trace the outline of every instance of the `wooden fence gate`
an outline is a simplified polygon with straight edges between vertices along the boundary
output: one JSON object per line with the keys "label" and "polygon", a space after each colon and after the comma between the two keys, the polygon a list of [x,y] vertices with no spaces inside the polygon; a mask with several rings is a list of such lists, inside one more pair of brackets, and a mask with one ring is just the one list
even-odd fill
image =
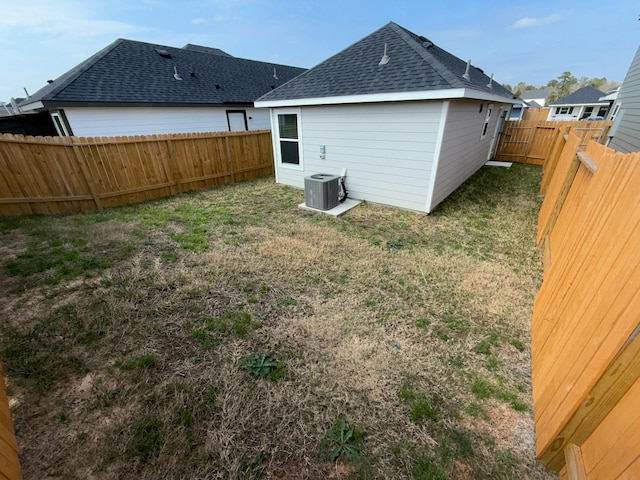
{"label": "wooden fence gate", "polygon": [[584,148],[591,139],[599,143],[604,143],[607,134],[612,124],[612,121],[574,122],[534,121],[506,121],[495,156],[497,160],[539,165],[543,165],[545,159],[549,157],[554,146],[559,139],[570,132],[576,134],[581,140],[580,146]]}

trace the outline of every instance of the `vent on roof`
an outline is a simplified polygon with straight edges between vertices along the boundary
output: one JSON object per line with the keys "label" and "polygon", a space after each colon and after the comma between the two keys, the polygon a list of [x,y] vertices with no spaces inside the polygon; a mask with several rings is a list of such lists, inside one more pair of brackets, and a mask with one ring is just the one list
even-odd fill
{"label": "vent on roof", "polygon": [[471,79],[470,78],[469,71],[471,64],[471,60],[468,60],[466,67],[465,73],[463,74],[463,78],[467,80]]}
{"label": "vent on roof", "polygon": [[432,46],[433,44],[430,40],[423,36],[420,36],[418,37],[422,42],[423,47],[428,48]]}
{"label": "vent on roof", "polygon": [[156,49],[156,51],[161,57],[166,58],[171,58],[171,53],[164,49]]}
{"label": "vent on roof", "polygon": [[378,65],[385,65],[390,61],[390,57],[387,54],[387,45],[385,42],[384,48],[384,52],[382,57]]}

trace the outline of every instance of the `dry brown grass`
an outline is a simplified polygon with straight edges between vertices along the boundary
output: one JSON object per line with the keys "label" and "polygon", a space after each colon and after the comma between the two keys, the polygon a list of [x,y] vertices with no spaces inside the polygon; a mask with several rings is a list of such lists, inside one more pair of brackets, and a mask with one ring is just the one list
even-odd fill
{"label": "dry brown grass", "polygon": [[[519,165],[510,170],[485,168],[430,216],[365,203],[337,220],[297,210],[303,194],[267,179],[106,212],[73,216],[0,219],[1,252],[5,260],[0,279],[5,294],[1,300],[3,350],[25,478],[42,478],[53,475],[71,479],[162,478],[554,478],[535,462],[530,393],[529,319],[541,268],[534,242],[539,170]],[[362,460],[329,462],[331,445],[325,433],[341,418],[354,428]],[[254,379],[241,367],[244,356],[265,352],[277,357],[284,369],[276,380]]]}

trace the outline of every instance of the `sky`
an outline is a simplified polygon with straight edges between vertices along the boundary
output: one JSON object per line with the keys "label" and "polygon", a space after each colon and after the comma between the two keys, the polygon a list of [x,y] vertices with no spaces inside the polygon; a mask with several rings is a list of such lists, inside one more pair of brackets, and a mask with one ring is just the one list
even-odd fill
{"label": "sky", "polygon": [[219,48],[237,57],[309,68],[330,57],[391,21],[428,38],[438,46],[484,70],[499,82],[514,85],[521,81],[541,86],[568,70],[577,77],[601,77],[622,82],[640,42],[640,4],[635,0],[594,1],[590,0],[495,0],[491,1],[465,0],[385,0],[51,0],[0,0],[0,101],[25,96],[24,87],[30,94],[119,38],[123,38],[176,47],[190,43]]}

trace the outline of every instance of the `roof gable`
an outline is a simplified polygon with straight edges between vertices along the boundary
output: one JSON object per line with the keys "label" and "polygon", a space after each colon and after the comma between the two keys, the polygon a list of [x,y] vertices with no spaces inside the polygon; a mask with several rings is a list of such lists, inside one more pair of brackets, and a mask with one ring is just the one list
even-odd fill
{"label": "roof gable", "polygon": [[[350,46],[277,89],[264,95],[259,101],[267,101],[405,92],[429,91],[468,88],[487,93],[513,99],[513,94],[487,76],[478,68],[471,66],[468,78],[464,77],[467,66],[466,62],[440,48],[424,37],[415,34],[394,23],[390,23]],[[380,61],[384,53],[385,45],[390,61],[386,64],[381,65]]]}
{"label": "roof gable", "polygon": [[571,105],[594,104],[602,103],[607,104],[608,102],[598,100],[606,94],[591,86],[586,86],[578,90],[551,103],[551,105]]}
{"label": "roof gable", "polygon": [[148,105],[210,105],[251,103],[260,96],[305,71],[300,68],[237,58],[217,49],[188,45],[183,49],[123,39],[118,39],[107,47],[64,74],[28,98],[23,105],[41,101],[46,106],[106,104]]}

